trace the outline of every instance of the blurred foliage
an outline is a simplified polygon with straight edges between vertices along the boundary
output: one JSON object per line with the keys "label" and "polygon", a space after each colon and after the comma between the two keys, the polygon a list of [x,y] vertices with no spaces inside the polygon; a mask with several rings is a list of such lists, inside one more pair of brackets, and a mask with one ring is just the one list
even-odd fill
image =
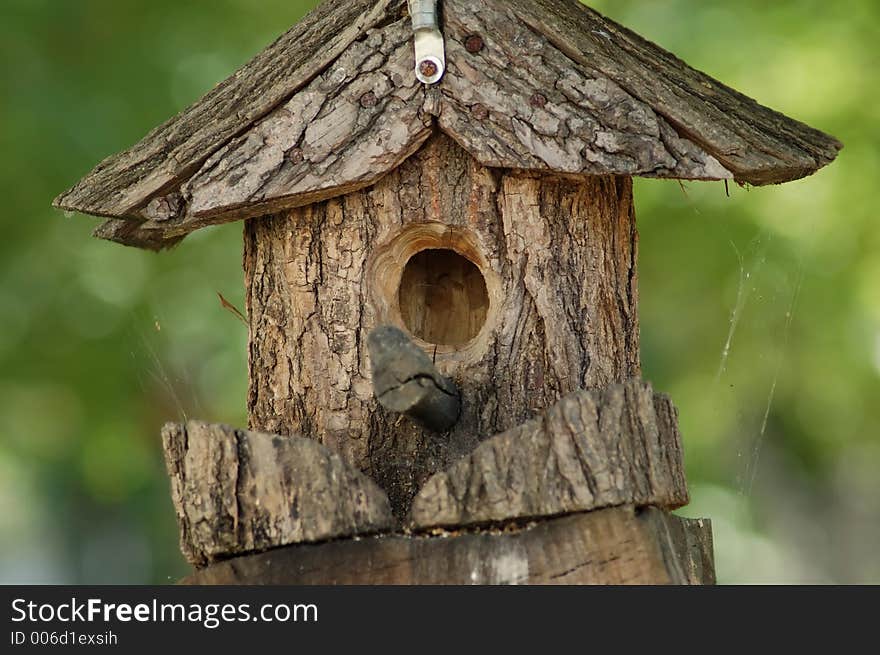
{"label": "blurred foliage", "polygon": [[[157,433],[164,422],[192,417],[245,425],[246,334],[241,322],[220,307],[216,292],[243,307],[240,224],[196,233],[170,254],[144,253],[89,238],[95,221],[50,210],[51,199],[108,155],[124,149],[227,76],[311,8],[315,1],[4,0],[0,9],[0,181],[3,223],[0,271],[0,582],[163,582],[184,574]],[[644,376],[673,397],[680,409],[693,502],[684,512],[714,519],[719,577],[725,582],[880,582],[880,233],[875,226],[874,194],[880,174],[878,89],[880,4],[874,0],[764,2],[757,0],[595,0],[593,6],[759,101],[838,136],[847,147],[839,161],[812,178],[781,187],[748,190],[717,184],[638,180]]]}

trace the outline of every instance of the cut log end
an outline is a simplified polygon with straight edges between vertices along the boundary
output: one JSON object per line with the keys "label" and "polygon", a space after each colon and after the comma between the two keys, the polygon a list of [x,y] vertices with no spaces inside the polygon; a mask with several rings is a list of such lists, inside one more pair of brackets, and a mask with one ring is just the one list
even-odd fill
{"label": "cut log end", "polygon": [[483,442],[470,454],[429,479],[412,502],[409,523],[414,530],[481,525],[594,510],[619,505],[673,509],[688,504],[688,495],[683,466],[682,449],[675,409],[667,397],[655,393],[650,385],[637,380],[596,391],[583,390],[567,395],[540,416]]}
{"label": "cut log end", "polygon": [[[422,485],[414,477],[411,484],[420,488],[411,505],[407,527],[418,535],[433,534],[438,529],[478,531],[621,506],[673,509],[688,503],[674,406],[645,383],[634,381],[599,390],[570,393],[542,415],[489,439]],[[233,556],[288,545],[394,532],[400,528],[386,492],[374,481],[315,440],[239,430],[191,421],[186,425],[168,425],[162,433],[184,555],[197,566]],[[422,390],[448,385],[442,393],[454,397],[455,388],[434,371],[423,372],[429,358],[395,328],[383,328],[370,336],[370,348],[377,361],[387,357],[411,366],[390,369],[406,373],[407,384]],[[444,413],[424,413],[404,403],[393,407],[419,419],[435,420]],[[380,366],[376,393],[404,395],[394,384],[384,384]],[[413,371],[438,378],[412,377]],[[421,407],[430,409],[431,395]]]}
{"label": "cut log end", "polygon": [[181,549],[188,561],[197,566],[245,553],[251,553],[291,544],[312,542],[388,532],[396,528],[387,496],[372,480],[344,462],[340,457],[315,441],[293,436],[284,437],[191,421],[185,425],[169,424],[162,430],[165,455],[181,537]]}

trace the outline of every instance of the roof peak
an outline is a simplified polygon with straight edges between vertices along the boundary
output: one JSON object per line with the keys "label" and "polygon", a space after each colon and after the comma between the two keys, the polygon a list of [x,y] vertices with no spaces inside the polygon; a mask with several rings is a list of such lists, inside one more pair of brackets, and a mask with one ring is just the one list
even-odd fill
{"label": "roof peak", "polygon": [[443,21],[448,70],[439,84],[426,88],[413,75],[412,34],[404,0],[327,0],[287,33],[205,97],[122,154],[109,158],[55,203],[62,208],[121,219],[106,222],[95,235],[140,247],[159,249],[206,225],[251,217],[340,195],[372,184],[415,152],[436,129],[447,133],[483,165],[569,175],[607,174],[694,179],[730,179],[756,185],[784,182],[809,175],[833,160],[841,146],[835,139],[769,109],[692,68],[664,50],[574,0],[486,0],[477,7],[467,0],[444,0]]}

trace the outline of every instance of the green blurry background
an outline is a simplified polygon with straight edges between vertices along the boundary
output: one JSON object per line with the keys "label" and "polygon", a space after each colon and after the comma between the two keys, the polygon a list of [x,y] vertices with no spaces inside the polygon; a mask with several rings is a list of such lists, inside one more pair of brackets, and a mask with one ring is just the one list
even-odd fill
{"label": "green blurry background", "polygon": [[[227,76],[315,5],[314,0],[211,0],[3,0],[0,9],[0,216],[0,582],[55,583],[138,583],[173,581],[187,570],[180,554],[158,435],[163,422],[191,417],[245,426],[246,332],[241,322],[219,306],[217,292],[243,307],[240,224],[198,232],[170,254],[153,255],[89,238],[96,220],[50,210],[50,201],[108,154],[123,150]],[[638,181],[636,190],[641,234],[642,335],[645,377],[673,396],[680,409],[693,502],[684,512],[714,519],[719,580],[726,582],[880,582],[880,235],[874,213],[879,172],[880,87],[873,73],[880,68],[880,1],[866,0],[767,2],[763,0],[595,0],[593,5],[716,77],[779,110],[834,134],[847,145],[839,162],[806,180],[775,188],[725,191],[723,184]]]}

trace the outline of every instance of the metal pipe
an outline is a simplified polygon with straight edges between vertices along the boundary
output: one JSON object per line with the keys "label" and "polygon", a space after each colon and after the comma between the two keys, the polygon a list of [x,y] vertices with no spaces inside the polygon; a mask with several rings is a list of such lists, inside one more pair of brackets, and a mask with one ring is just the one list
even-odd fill
{"label": "metal pipe", "polygon": [[410,5],[410,11],[414,30],[425,29],[439,29],[437,15],[437,0],[411,0]]}
{"label": "metal pipe", "polygon": [[444,40],[439,24],[437,0],[408,0],[414,35],[415,63],[415,72],[417,77],[422,83],[431,85],[437,83],[444,76],[446,65]]}

